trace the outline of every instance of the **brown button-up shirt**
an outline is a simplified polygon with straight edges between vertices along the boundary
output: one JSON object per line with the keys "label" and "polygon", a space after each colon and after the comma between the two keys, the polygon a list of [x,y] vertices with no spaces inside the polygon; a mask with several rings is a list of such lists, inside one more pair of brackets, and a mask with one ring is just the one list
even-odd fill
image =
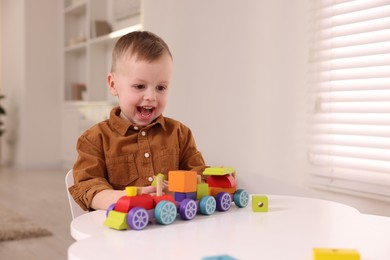
{"label": "brown button-up shirt", "polygon": [[160,116],[151,124],[143,127],[139,127],[120,117],[121,108],[117,107],[110,112],[110,118],[90,128],[78,139],[77,148],[79,156],[73,168],[75,185],[69,188],[70,193],[78,204],[85,210],[89,209],[93,198],[98,192],[107,189],[123,190],[127,186],[149,186],[154,176],[158,173],[162,173],[167,176],[169,170],[194,170],[201,172],[205,167],[205,163],[201,154],[197,149],[190,129],[176,120]]}

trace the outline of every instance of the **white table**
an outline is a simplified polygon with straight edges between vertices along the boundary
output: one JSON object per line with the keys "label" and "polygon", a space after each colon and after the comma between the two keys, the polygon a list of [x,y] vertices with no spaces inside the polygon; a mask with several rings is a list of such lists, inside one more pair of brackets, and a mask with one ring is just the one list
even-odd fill
{"label": "white table", "polygon": [[345,205],[328,201],[297,197],[269,195],[269,212],[263,213],[254,213],[250,204],[245,209],[239,209],[234,204],[228,212],[217,212],[210,216],[197,215],[192,221],[185,221],[178,219],[170,225],[165,226],[149,224],[144,230],[138,231],[131,230],[121,231],[114,230],[104,226],[105,211],[96,211],[81,216],[73,220],[71,224],[71,234],[77,241],[68,248],[68,259],[194,259],[199,260],[203,257],[221,255],[228,255],[237,259],[258,259],[277,260],[312,259],[312,251],[313,247],[336,248],[350,248],[358,250],[362,260],[390,260],[390,218],[378,216],[361,214],[355,209]]}

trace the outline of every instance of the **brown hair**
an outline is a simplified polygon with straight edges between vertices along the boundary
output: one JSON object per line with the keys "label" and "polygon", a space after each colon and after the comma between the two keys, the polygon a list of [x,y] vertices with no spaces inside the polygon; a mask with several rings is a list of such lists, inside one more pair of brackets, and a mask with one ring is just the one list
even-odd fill
{"label": "brown hair", "polygon": [[172,55],[167,44],[158,36],[150,32],[146,31],[136,31],[127,34],[121,37],[116,43],[112,53],[112,61],[111,72],[115,72],[117,60],[125,55],[131,56],[136,55],[137,59],[141,60],[145,60],[149,62],[154,61],[161,57],[165,53],[169,54],[172,59]]}

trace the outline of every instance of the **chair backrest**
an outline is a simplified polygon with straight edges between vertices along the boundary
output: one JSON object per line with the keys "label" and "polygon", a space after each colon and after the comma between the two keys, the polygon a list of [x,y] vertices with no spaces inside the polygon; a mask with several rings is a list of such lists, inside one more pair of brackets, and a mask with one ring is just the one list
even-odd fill
{"label": "chair backrest", "polygon": [[73,175],[73,171],[72,169],[66,174],[65,181],[66,189],[68,197],[71,213],[73,219],[83,214],[87,213],[87,211],[85,211],[75,202],[73,198],[70,194],[68,188],[72,186],[73,186],[74,182]]}

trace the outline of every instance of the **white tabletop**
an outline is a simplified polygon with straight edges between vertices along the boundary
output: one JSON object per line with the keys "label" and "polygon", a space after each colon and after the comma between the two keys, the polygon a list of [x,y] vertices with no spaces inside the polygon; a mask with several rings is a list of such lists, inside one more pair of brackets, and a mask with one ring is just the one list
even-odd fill
{"label": "white tabletop", "polygon": [[217,212],[210,216],[197,215],[193,220],[187,221],[178,219],[171,224],[166,226],[149,224],[144,230],[138,231],[131,230],[119,231],[111,229],[103,225],[105,218],[105,211],[96,211],[81,216],[73,220],[71,224],[71,234],[77,241],[68,248],[68,259],[195,259],[199,260],[204,257],[220,255],[228,255],[237,259],[263,259],[272,260],[287,259],[291,260],[298,259],[312,259],[312,249],[316,247],[327,248],[345,248],[358,250],[362,260],[390,260],[390,218],[371,215],[365,215],[360,213],[355,209],[345,205],[328,201],[297,197],[269,195],[269,213],[253,212],[250,204],[245,209],[239,209],[234,204],[228,212]]}

